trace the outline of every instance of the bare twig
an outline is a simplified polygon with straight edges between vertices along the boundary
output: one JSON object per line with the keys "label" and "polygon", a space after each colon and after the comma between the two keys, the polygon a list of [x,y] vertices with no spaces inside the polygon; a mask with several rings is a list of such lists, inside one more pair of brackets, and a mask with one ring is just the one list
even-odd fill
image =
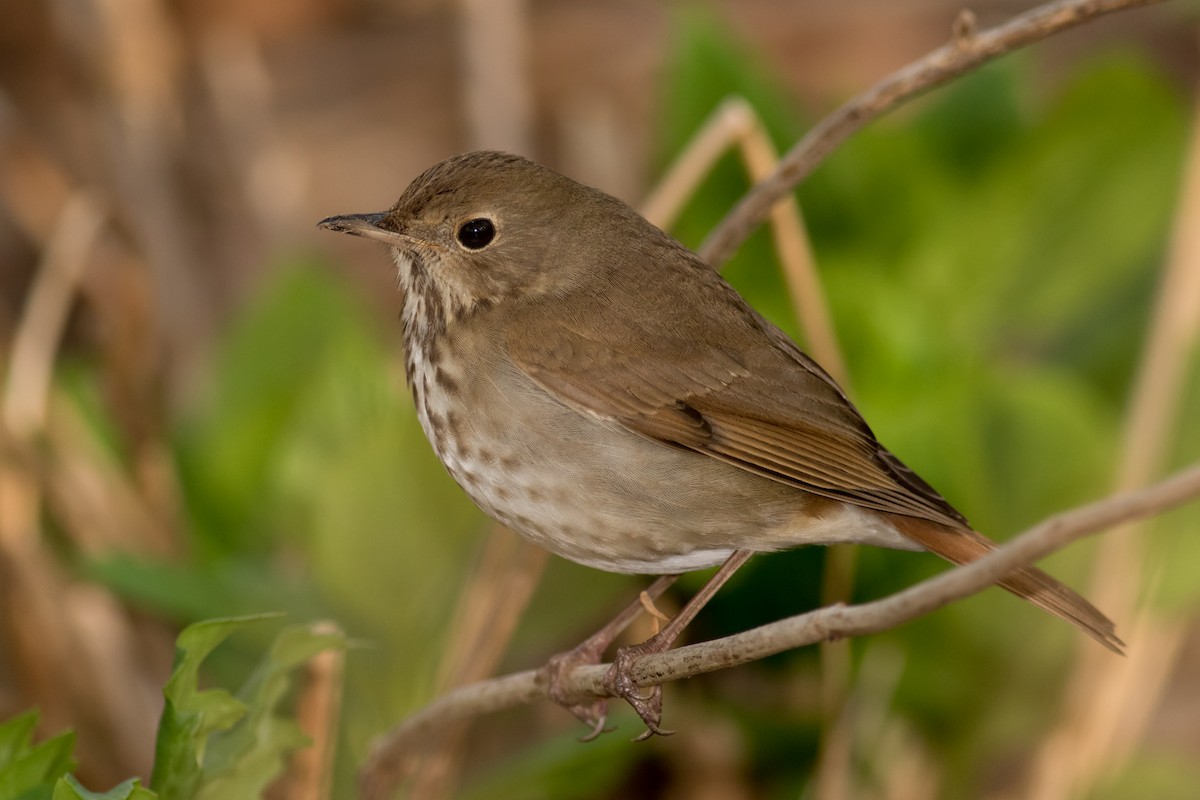
{"label": "bare twig", "polygon": [[[724,638],[684,647],[660,655],[646,656],[634,665],[631,676],[640,685],[655,685],[747,663],[784,651],[830,639],[874,633],[891,628],[986,588],[1019,566],[1031,563],[1082,537],[1121,523],[1154,515],[1200,496],[1200,463],[1153,486],[1113,497],[1057,515],[1034,527],[975,562],[961,566],[883,599],[858,605],[827,607]],[[387,797],[392,776],[400,772],[406,758],[420,755],[420,741],[449,722],[527,703],[547,696],[547,688],[539,683],[535,669],[469,685],[438,698],[378,740],[362,772],[362,793],[368,799]],[[582,695],[606,696],[604,681],[609,665],[578,667],[565,678],[565,690]]]}
{"label": "bare twig", "polygon": [[817,125],[787,153],[771,177],[757,184],[713,231],[699,250],[701,256],[715,267],[727,260],[755,227],[768,217],[773,206],[783,198],[842,143],[872,120],[926,91],[951,80],[997,57],[1104,14],[1129,8],[1157,3],[1162,0],[1061,0],[1040,6],[1001,25],[978,33],[973,33],[973,24],[956,23],[951,42],[902,68],[870,89],[847,102]]}

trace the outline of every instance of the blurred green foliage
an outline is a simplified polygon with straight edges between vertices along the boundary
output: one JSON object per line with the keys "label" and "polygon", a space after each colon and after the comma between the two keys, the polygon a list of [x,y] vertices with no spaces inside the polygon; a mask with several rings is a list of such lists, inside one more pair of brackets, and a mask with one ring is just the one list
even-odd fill
{"label": "blurred green foliage", "polygon": [[[797,191],[853,378],[855,399],[879,436],[984,530],[1002,538],[1051,513],[1106,493],[1112,479],[1122,418],[1168,236],[1182,160],[1186,117],[1181,92],[1137,54],[1118,53],[1084,65],[1058,83],[1045,85],[1035,51],[988,67],[861,132]],[[427,699],[446,624],[486,521],[436,464],[415,420],[396,352],[399,330],[379,330],[331,268],[296,257],[285,262],[217,348],[210,375],[176,423],[173,443],[185,494],[192,554],[182,565],[115,559],[85,567],[132,602],[181,620],[282,609],[301,619],[329,616],[374,646],[349,658],[340,778],[344,793],[369,738]],[[1077,633],[996,590],[854,645],[856,668],[870,699],[917,734],[945,770],[946,796],[970,796],[1029,746],[1029,733],[1052,717]],[[763,797],[791,797],[810,780],[819,735],[816,653],[809,649],[668,688],[666,720],[704,715],[732,719],[743,738],[745,772]],[[648,797],[680,767],[665,754],[672,742],[628,746],[629,717],[619,715],[622,732],[583,747],[565,714],[535,726],[516,714],[484,723],[491,759],[469,759],[467,797]],[[711,16],[679,14],[662,92],[660,149],[665,164],[726,95],[748,97],[782,149],[798,138],[808,122],[779,82]],[[590,632],[639,583],[555,561],[507,657],[512,668],[529,668]],[[818,601],[823,550],[812,549],[759,558],[706,610],[690,634],[698,640],[811,609]],[[1154,541],[1162,593],[1174,608],[1195,607],[1200,543],[1173,534],[1200,521],[1195,510],[1171,514]],[[794,319],[765,234],[759,231],[743,247],[725,272],[758,308],[794,334]],[[695,247],[749,186],[734,155],[722,159],[673,232]],[[928,555],[865,550],[859,557],[856,597],[873,599],[943,568]],[[255,659],[269,642],[254,637],[211,661],[217,675]],[[1077,584],[1086,573],[1088,544],[1048,560],[1051,571]],[[1177,462],[1200,454],[1200,423],[1193,414],[1178,430]],[[1136,765],[1159,781],[1200,779],[1195,765]],[[1185,408],[1200,406],[1200,379],[1192,378]],[[86,378],[76,378],[80,403],[90,404]]]}
{"label": "blurred green foliage", "polygon": [[74,734],[69,732],[61,734],[34,745],[31,738],[39,716],[36,711],[30,711],[9,719],[0,724],[0,797],[33,800],[50,797],[56,783],[76,765],[71,755],[75,740]]}
{"label": "blurred green foliage", "polygon": [[213,619],[191,625],[179,633],[175,666],[164,690],[165,705],[159,724],[151,789],[143,787],[140,780],[132,777],[109,791],[90,792],[71,775],[74,735],[69,731],[32,746],[31,737],[38,715],[33,711],[0,723],[0,798],[7,800],[122,800],[256,798],[281,773],[289,755],[309,742],[294,720],[279,714],[279,707],[290,687],[292,671],[322,650],[344,646],[341,635],[316,633],[298,624],[275,631],[274,639],[237,697],[220,688],[199,689],[199,667],[232,633],[254,626],[271,615]]}

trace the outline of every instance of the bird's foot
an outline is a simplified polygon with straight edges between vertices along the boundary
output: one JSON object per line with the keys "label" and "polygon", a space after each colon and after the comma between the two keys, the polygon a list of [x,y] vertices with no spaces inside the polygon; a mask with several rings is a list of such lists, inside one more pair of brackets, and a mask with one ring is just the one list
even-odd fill
{"label": "bird's foot", "polygon": [[[567,688],[567,677],[576,667],[598,665],[602,656],[609,646],[644,609],[657,619],[666,617],[654,606],[654,602],[676,579],[675,574],[660,577],[632,603],[601,629],[575,648],[552,657],[539,672],[538,681],[546,687],[550,698],[589,726],[592,730],[582,739],[589,742],[610,729],[606,725],[608,698],[581,694]],[[655,686],[650,697],[643,700],[636,685],[629,676],[630,666],[637,657],[648,652],[661,652],[667,650],[677,634],[667,635],[665,628],[663,633],[642,644],[618,652],[617,659],[606,677],[605,687],[614,696],[625,697],[644,720],[654,720],[650,731],[657,729],[657,720],[661,715],[661,690]],[[610,688],[618,684],[624,689]]]}
{"label": "bird's foot", "polygon": [[591,639],[575,648],[552,656],[539,672],[538,680],[546,684],[550,699],[567,710],[592,729],[579,740],[587,743],[613,728],[606,727],[608,699],[601,697],[586,698],[569,690],[566,685],[566,678],[576,667],[597,665],[604,648],[598,648]]}
{"label": "bird's foot", "polygon": [[645,693],[633,678],[632,671],[637,661],[645,655],[665,652],[671,646],[671,640],[658,634],[642,643],[620,648],[605,679],[605,686],[613,695],[627,701],[648,728],[633,741],[644,741],[654,735],[670,735],[675,732],[661,728],[662,706],[662,688],[660,684],[648,687]]}

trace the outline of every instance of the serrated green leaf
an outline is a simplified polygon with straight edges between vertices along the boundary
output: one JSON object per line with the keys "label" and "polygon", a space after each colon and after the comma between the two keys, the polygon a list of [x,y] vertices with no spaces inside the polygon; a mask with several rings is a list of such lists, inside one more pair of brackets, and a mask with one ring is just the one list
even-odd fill
{"label": "serrated green leaf", "polygon": [[155,764],[151,784],[164,797],[193,798],[200,784],[209,735],[230,728],[247,713],[244,705],[223,689],[200,690],[197,684],[199,665],[222,642],[237,629],[278,615],[251,616],[210,620],[194,624],[183,630],[177,639],[175,668],[164,690],[165,703],[157,738]]}
{"label": "serrated green leaf", "polygon": [[156,800],[160,795],[142,786],[139,780],[134,778],[125,781],[112,789],[105,792],[92,792],[81,786],[73,776],[67,775],[60,779],[55,786],[52,800]]}
{"label": "serrated green leaf", "polygon": [[0,770],[0,798],[18,798],[22,800],[49,797],[53,783],[75,766],[72,756],[75,740],[75,732],[68,731],[46,740],[20,753]]}
{"label": "serrated green leaf", "polygon": [[346,645],[343,636],[335,634],[319,634],[304,626],[290,626],[281,631],[261,665],[239,694],[246,710],[245,717],[228,733],[215,737],[205,764],[203,784],[194,800],[219,800],[230,797],[258,797],[270,782],[278,776],[291,752],[308,744],[308,738],[294,721],[275,715],[276,708],[290,687],[292,671],[321,651]]}
{"label": "serrated green leaf", "polygon": [[35,709],[23,713],[11,718],[0,725],[0,769],[4,768],[15,759],[27,751],[31,741],[32,734],[39,716],[39,712]]}

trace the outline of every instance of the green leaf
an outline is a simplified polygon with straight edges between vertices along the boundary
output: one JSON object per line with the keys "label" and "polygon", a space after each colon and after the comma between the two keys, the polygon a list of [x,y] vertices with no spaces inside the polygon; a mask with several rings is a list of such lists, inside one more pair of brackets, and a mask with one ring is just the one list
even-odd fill
{"label": "green leaf", "polygon": [[205,765],[203,786],[195,796],[196,800],[218,800],[231,797],[258,797],[271,781],[279,775],[290,752],[308,745],[308,739],[296,723],[274,713],[291,684],[291,673],[320,651],[344,646],[345,638],[338,634],[318,634],[304,626],[290,626],[281,631],[261,665],[239,694],[246,710],[244,718],[226,734],[215,737]]}
{"label": "green leaf", "polygon": [[289,626],[279,633],[262,662],[236,698],[223,689],[198,690],[196,681],[199,666],[215,647],[236,630],[276,614],[212,620],[190,626],[178,636],[176,666],[164,692],[166,702],[161,723],[152,785],[162,796],[206,800],[259,797],[267,785],[281,772],[286,757],[308,741],[294,721],[274,713],[290,686],[292,671],[322,650],[346,644],[341,634],[318,634],[303,626]]}
{"label": "green leaf", "polygon": [[210,620],[194,624],[183,630],[177,639],[175,668],[164,690],[165,703],[157,738],[155,764],[151,784],[164,797],[192,798],[200,784],[205,752],[210,734],[232,727],[246,712],[244,705],[222,689],[200,690],[197,685],[199,667],[205,658],[235,630],[274,615],[251,616]]}
{"label": "green leaf", "polygon": [[[22,748],[9,763],[0,768],[0,798],[13,798],[17,800],[39,800],[49,797],[54,782],[73,768],[74,762],[71,754],[75,743],[75,733],[68,731],[51,738],[31,748]],[[23,725],[28,714],[17,720]]]}
{"label": "green leaf", "polygon": [[59,780],[54,789],[52,800],[154,800],[160,796],[149,789],[142,787],[139,780],[134,778],[125,781],[108,791],[98,793],[92,792],[81,786],[73,776],[67,775]]}
{"label": "green leaf", "polygon": [[31,710],[14,717],[0,724],[0,769],[2,769],[28,750],[33,732],[39,716],[37,710]]}

